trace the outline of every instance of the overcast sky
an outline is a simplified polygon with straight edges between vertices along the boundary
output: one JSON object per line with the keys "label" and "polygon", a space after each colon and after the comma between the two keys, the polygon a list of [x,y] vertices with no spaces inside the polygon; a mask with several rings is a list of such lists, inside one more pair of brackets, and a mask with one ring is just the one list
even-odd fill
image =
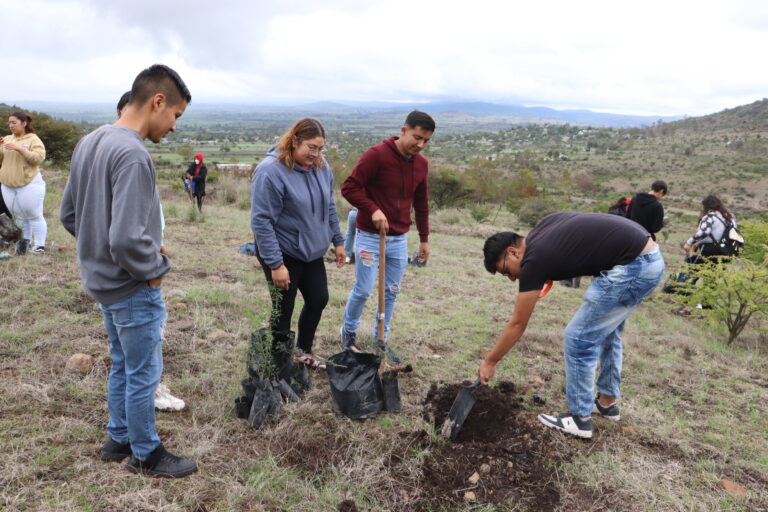
{"label": "overcast sky", "polygon": [[768,2],[764,0],[693,1],[683,0],[610,1],[424,0],[369,1],[361,0],[291,1],[230,0],[28,0],[1,2],[0,39],[3,50],[0,102],[44,101],[115,102],[140,70],[157,61],[177,69],[193,93],[193,102],[230,101],[277,104],[308,100],[470,100],[655,115],[702,115],[768,97]]}

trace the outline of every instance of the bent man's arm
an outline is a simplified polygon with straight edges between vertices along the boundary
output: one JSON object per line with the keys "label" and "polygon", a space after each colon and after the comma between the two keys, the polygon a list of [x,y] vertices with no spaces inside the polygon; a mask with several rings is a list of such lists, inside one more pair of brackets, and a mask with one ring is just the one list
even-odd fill
{"label": "bent man's arm", "polygon": [[483,384],[486,384],[491,377],[495,374],[495,368],[497,364],[516,343],[517,343],[524,333],[539,297],[540,290],[532,290],[525,292],[519,293],[515,304],[515,308],[511,318],[504,328],[494,347],[486,357],[480,367],[478,374]]}

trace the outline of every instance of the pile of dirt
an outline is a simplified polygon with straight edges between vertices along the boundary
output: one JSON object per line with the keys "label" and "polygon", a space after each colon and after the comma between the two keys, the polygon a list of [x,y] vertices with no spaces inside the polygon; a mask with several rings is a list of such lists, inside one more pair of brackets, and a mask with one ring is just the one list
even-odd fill
{"label": "pile of dirt", "polygon": [[[481,386],[475,393],[478,400],[461,430],[456,442],[436,447],[423,464],[423,478],[420,484],[421,494],[417,510],[450,509],[460,504],[518,504],[529,510],[551,509],[560,503],[560,494],[556,486],[556,475],[551,462],[558,462],[562,460],[547,441],[549,433],[537,421],[534,414],[524,409],[525,399],[516,393],[514,384],[502,381],[497,387]],[[439,387],[433,384],[425,400],[424,415],[439,430],[459,390],[464,383]]]}

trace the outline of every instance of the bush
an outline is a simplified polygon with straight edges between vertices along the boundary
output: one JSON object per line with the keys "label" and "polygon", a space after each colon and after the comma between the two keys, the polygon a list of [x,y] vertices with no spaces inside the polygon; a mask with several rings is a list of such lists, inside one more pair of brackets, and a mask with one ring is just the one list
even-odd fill
{"label": "bush", "polygon": [[476,222],[481,223],[487,220],[490,216],[492,210],[490,206],[485,204],[475,204],[470,206],[469,211],[472,217]]}
{"label": "bush", "polygon": [[742,254],[743,258],[758,264],[768,264],[768,223],[757,221],[750,221],[739,224],[739,228],[743,235],[745,240],[745,245]]}
{"label": "bush", "polygon": [[455,172],[449,169],[439,169],[436,171],[430,171],[428,178],[430,200],[434,209],[440,209],[459,205],[468,197],[469,193],[464,187],[457,177]]}
{"label": "bush", "polygon": [[692,271],[698,280],[695,285],[685,287],[692,294],[685,299],[690,305],[701,304],[710,308],[707,321],[716,326],[725,325],[728,331],[727,343],[731,344],[755,315],[760,316],[768,316],[768,268],[763,264],[758,264],[746,259],[738,258],[727,264],[703,264],[693,266]]}
{"label": "bush", "polygon": [[517,215],[520,221],[534,227],[545,216],[555,212],[556,210],[555,206],[546,201],[539,199],[535,199],[522,203],[522,204],[517,211]]}

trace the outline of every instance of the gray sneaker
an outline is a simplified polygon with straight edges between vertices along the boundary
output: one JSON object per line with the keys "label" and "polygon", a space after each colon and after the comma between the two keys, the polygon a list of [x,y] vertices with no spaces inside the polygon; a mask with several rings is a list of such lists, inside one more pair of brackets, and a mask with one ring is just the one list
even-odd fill
{"label": "gray sneaker", "polygon": [[608,419],[614,421],[620,421],[620,414],[618,406],[616,402],[606,407],[602,406],[596,397],[595,402],[593,407],[592,414],[599,414]]}

